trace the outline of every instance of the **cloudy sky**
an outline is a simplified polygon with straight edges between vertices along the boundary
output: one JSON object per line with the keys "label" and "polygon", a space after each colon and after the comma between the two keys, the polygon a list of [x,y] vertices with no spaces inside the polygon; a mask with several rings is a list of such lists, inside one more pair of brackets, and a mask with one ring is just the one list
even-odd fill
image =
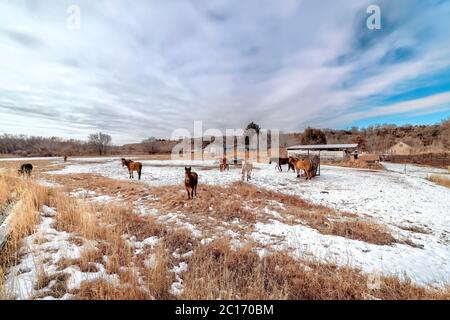
{"label": "cloudy sky", "polygon": [[[414,0],[359,1],[337,0],[170,0],[84,0],[59,1],[49,0],[0,0],[0,132],[85,139],[88,134],[97,131],[109,132],[117,144],[136,141],[149,136],[169,137],[175,128],[193,128],[193,120],[202,120],[205,128],[238,128],[253,120],[266,128],[276,128],[286,131],[301,130],[306,126],[342,128],[380,123],[434,123],[450,116],[450,1]],[[374,3],[381,8],[382,30],[370,30],[366,27],[367,7]],[[67,11],[72,4],[80,7],[80,29],[73,29],[73,15]]]}

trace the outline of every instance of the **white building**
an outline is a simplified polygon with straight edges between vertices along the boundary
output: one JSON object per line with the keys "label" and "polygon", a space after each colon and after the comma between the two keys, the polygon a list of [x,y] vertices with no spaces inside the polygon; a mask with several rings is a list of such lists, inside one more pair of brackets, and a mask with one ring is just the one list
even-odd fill
{"label": "white building", "polygon": [[302,145],[292,146],[287,148],[288,156],[298,156],[300,157],[308,155],[318,155],[321,160],[325,160],[340,161],[350,157],[357,157],[359,152],[359,144],[326,144],[324,145]]}

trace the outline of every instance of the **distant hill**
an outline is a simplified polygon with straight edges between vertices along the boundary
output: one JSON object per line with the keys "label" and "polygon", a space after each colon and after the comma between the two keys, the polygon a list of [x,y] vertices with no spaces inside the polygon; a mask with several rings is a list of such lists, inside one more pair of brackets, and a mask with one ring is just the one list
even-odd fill
{"label": "distant hill", "polygon": [[[353,128],[349,130],[340,130],[326,129],[322,130],[325,134],[327,143],[359,143],[366,151],[383,153],[396,143],[402,141],[414,148],[418,152],[448,152],[450,148],[450,119],[434,125],[403,126],[387,125],[372,126],[364,129]],[[96,151],[88,142],[76,140],[66,140],[56,137],[51,138],[3,134],[0,138],[0,157],[5,155],[29,157],[38,156],[89,155],[97,155]],[[108,146],[108,155],[132,154],[139,155],[157,153],[170,153],[173,148],[179,141],[152,138],[141,142],[117,146]],[[280,147],[302,144],[302,133],[286,133],[281,136]],[[204,141],[203,148],[210,142]]]}
{"label": "distant hill", "polygon": [[[326,129],[322,130],[326,136],[328,144],[343,143],[360,143],[368,152],[384,152],[399,141],[403,141],[420,152],[441,152],[450,150],[450,120],[445,120],[441,124],[431,125],[420,125],[416,126],[408,125],[404,126],[388,125],[381,125],[368,127],[363,129],[353,128],[349,130],[340,130]],[[302,133],[287,133],[284,138],[287,146],[301,144]]]}

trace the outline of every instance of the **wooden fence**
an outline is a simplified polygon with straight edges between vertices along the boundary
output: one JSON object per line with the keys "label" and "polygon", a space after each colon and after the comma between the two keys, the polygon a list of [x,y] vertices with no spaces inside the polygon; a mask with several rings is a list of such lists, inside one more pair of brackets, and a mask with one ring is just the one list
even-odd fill
{"label": "wooden fence", "polygon": [[450,165],[450,153],[430,153],[426,154],[401,155],[385,155],[381,158],[385,161],[396,163],[410,163],[422,165],[426,165],[435,167],[448,168]]}

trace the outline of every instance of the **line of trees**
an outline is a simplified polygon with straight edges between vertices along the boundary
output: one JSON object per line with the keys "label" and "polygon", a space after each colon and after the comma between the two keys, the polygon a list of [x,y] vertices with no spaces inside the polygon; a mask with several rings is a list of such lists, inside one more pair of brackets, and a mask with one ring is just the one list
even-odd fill
{"label": "line of trees", "polygon": [[45,157],[69,155],[86,155],[97,154],[102,155],[106,154],[112,140],[111,136],[100,132],[89,136],[87,142],[73,139],[66,140],[58,137],[46,137],[19,135],[5,134],[0,135],[0,154],[5,154],[26,157],[40,156]]}
{"label": "line of trees", "polygon": [[[298,144],[359,143],[362,150],[373,152],[384,152],[400,140],[419,150],[431,152],[450,151],[450,118],[435,125],[406,126],[386,125],[381,125],[360,129],[354,127],[348,130],[340,130],[307,128],[303,133],[289,133],[280,135],[280,146],[284,147]],[[21,135],[0,134],[0,154],[12,155],[25,157],[40,156],[89,155],[98,155],[127,153],[146,154],[170,153],[173,147],[178,142],[169,140],[159,139],[152,137],[143,140],[139,143],[126,145],[120,147],[111,145],[112,139],[110,135],[100,132],[89,135],[87,141],[71,139],[67,140],[56,137],[41,137]],[[261,129],[258,124],[252,122],[245,127],[245,131],[253,130],[258,133]],[[268,143],[271,144],[271,136],[268,136]],[[250,141],[246,139],[247,146]]]}

